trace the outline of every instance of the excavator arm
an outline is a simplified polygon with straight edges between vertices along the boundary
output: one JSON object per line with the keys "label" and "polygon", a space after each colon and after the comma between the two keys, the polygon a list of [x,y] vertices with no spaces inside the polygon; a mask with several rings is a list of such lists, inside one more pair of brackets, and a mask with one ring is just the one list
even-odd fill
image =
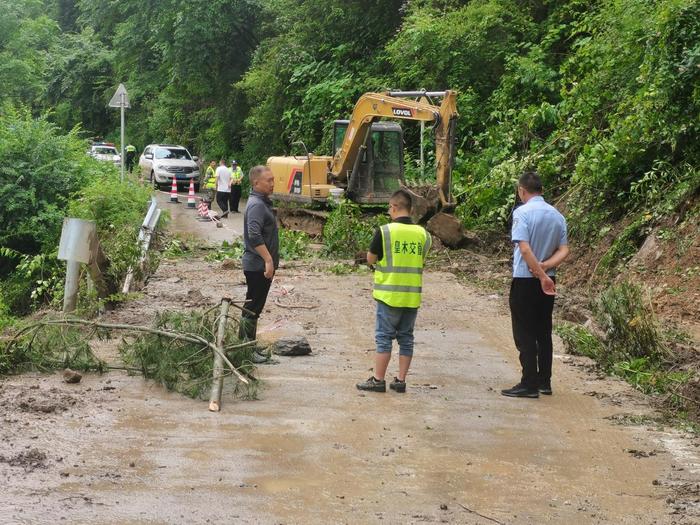
{"label": "excavator arm", "polygon": [[[333,158],[330,169],[332,175],[336,180],[345,181],[350,177],[361,149],[366,144],[367,136],[370,131],[372,122],[382,117],[432,123],[435,135],[436,183],[442,207],[446,211],[454,207],[451,197],[451,176],[454,159],[454,139],[456,119],[458,115],[456,107],[456,91],[447,90],[440,92],[427,92],[423,91],[403,92],[365,93],[356,103],[341,147]],[[410,99],[419,97],[423,99],[442,98],[441,106]]]}

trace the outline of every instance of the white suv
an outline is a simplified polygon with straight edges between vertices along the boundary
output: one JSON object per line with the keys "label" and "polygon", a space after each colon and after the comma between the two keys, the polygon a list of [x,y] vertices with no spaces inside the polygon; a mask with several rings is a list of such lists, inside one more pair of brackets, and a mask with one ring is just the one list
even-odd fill
{"label": "white suv", "polygon": [[195,191],[199,191],[200,173],[196,155],[192,157],[186,148],[178,145],[152,144],[145,148],[139,159],[139,166],[143,177],[151,182],[155,187],[166,186],[171,186],[174,177],[179,185],[188,186],[192,179],[195,184]]}
{"label": "white suv", "polygon": [[121,163],[121,158],[114,145],[110,143],[93,143],[90,148],[88,154],[94,158],[101,161],[112,162],[115,166],[119,167]]}

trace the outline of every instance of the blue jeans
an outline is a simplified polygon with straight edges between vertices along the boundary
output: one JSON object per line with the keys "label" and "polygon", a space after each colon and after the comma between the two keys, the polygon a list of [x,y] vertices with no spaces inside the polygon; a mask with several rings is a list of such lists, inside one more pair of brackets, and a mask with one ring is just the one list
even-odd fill
{"label": "blue jeans", "polygon": [[413,356],[414,338],[413,332],[418,310],[418,308],[406,308],[392,307],[380,301],[376,301],[377,305],[376,318],[375,337],[377,352],[382,353],[391,353],[392,349],[392,342],[395,338],[399,345],[400,355],[409,356]]}

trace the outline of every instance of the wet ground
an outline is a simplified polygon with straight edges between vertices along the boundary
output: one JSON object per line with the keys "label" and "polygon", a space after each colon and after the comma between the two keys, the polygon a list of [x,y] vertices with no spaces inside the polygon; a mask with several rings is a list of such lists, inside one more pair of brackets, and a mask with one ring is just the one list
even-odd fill
{"label": "wet ground", "polygon": [[[259,367],[264,384],[257,401],[242,401],[225,396],[221,413],[208,413],[206,402],[187,399],[122,371],[86,376],[79,385],[64,385],[59,374],[13,377],[0,384],[0,523],[250,523],[273,524],[397,523],[518,524],[700,524],[700,457],[697,440],[657,424],[646,400],[623,383],[598,377],[586,360],[562,355],[556,347],[554,395],[530,401],[500,397],[498,390],[517,382],[518,368],[503,297],[462,284],[450,273],[431,272],[426,275],[424,304],[418,317],[416,354],[405,394],[358,393],[353,383],[371,375],[374,313],[369,273],[335,276],[311,264],[290,264],[280,270],[261,321],[263,339],[271,340],[283,334],[305,334],[315,351],[309,357],[277,358],[278,363]],[[107,315],[107,320],[143,324],[157,309],[204,307],[217,304],[221,296],[244,297],[241,270],[191,257],[162,263],[140,298]],[[172,228],[218,241],[224,233],[210,224],[198,223],[184,205],[171,205]],[[231,235],[240,230],[240,215],[226,223]],[[114,342],[106,342],[97,350],[113,357]]]}

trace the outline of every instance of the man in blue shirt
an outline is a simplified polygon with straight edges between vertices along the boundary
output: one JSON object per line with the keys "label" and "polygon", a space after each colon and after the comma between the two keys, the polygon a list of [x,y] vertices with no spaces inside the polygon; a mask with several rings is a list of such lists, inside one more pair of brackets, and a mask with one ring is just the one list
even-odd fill
{"label": "man in blue shirt", "polygon": [[509,300],[514,341],[517,348],[522,369],[521,381],[514,387],[500,391],[504,396],[514,397],[538,398],[540,394],[551,395],[552,341],[552,315],[555,291],[555,269],[568,255],[567,225],[563,216],[552,206],[546,203],[542,196],[542,184],[539,176],[533,172],[525,172],[518,181],[518,195],[524,204],[514,211],[511,239],[514,245],[513,275]]}

